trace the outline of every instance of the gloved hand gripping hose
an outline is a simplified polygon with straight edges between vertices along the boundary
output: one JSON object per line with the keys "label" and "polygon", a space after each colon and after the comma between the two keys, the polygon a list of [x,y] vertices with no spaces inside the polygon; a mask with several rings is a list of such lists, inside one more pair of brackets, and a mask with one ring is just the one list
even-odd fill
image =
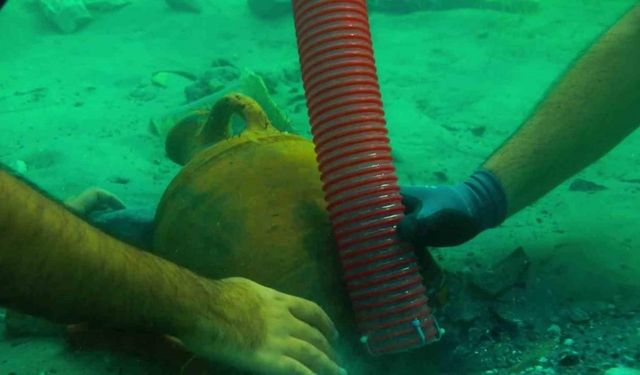
{"label": "gloved hand gripping hose", "polygon": [[419,347],[438,339],[441,332],[432,316],[413,248],[399,240],[395,229],[403,217],[404,211],[391,155],[374,60],[365,0],[293,0],[294,15],[300,61],[313,137],[333,231],[338,244],[344,276],[363,341],[373,355],[404,351]]}

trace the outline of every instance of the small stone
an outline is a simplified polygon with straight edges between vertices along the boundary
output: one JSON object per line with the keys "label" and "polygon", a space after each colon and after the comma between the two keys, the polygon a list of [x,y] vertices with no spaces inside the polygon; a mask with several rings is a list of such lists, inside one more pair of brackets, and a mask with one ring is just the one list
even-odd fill
{"label": "small stone", "polygon": [[578,307],[573,307],[575,308],[571,308],[568,312],[568,318],[574,323],[585,323],[589,321],[590,317],[588,313],[584,310],[583,309]]}
{"label": "small stone", "polygon": [[217,78],[213,77],[209,77],[203,76],[197,81],[185,87],[185,96],[188,102],[193,102],[205,97],[211,95],[224,89],[225,85]]}
{"label": "small stone", "polygon": [[[301,72],[299,67],[298,64],[295,64],[288,68],[285,68],[282,73],[284,80],[289,82],[292,83],[296,83],[300,82],[301,78]],[[297,85],[293,87],[292,86],[293,91],[298,91],[297,86]]]}
{"label": "small stone", "polygon": [[130,181],[130,179],[125,177],[119,176],[115,176],[111,178],[108,181],[116,184],[128,184]]}
{"label": "small stone", "polygon": [[574,340],[570,338],[568,338],[564,340],[563,343],[566,346],[572,346],[574,344]]}
{"label": "small stone", "polygon": [[[371,10],[376,11],[386,12],[394,14],[405,14],[421,10],[423,7],[422,2],[417,1],[397,0],[393,1],[375,0],[368,0],[368,5]],[[439,2],[434,2],[434,5],[439,5]],[[428,4],[432,4],[429,1]]]}
{"label": "small stone", "polygon": [[444,183],[448,181],[449,179],[445,171],[436,171],[432,173],[438,183]]}
{"label": "small stone", "polygon": [[143,85],[140,85],[131,91],[129,95],[133,98],[143,102],[150,101],[156,98],[157,94],[149,85]]}
{"label": "small stone", "polygon": [[199,0],[166,0],[166,2],[171,8],[175,10],[182,11],[198,13],[202,11],[202,6]]}
{"label": "small stone", "polygon": [[210,87],[205,82],[199,81],[187,86],[184,90],[185,96],[188,103],[194,102],[211,94]]}
{"label": "small stone", "polygon": [[614,351],[610,353],[610,357],[616,360],[620,357],[620,352],[618,351]]}
{"label": "small stone", "polygon": [[469,342],[474,343],[479,342],[488,336],[490,333],[489,329],[481,327],[470,327],[467,333]]}
{"label": "small stone", "polygon": [[492,305],[490,309],[501,322],[505,324],[511,329],[519,329],[523,327],[525,323],[524,317],[522,313],[518,308],[518,304],[514,301],[508,302],[498,302]]}
{"label": "small stone", "polygon": [[18,159],[20,160],[16,160],[13,165],[13,168],[16,173],[20,175],[24,175],[28,170],[28,169],[27,165],[25,161]]}
{"label": "small stone", "polygon": [[130,4],[132,0],[83,0],[85,5],[89,10],[97,12],[104,12],[116,10]]}
{"label": "small stone", "polygon": [[638,369],[629,368],[625,367],[614,367],[616,368],[611,368],[607,370],[604,374],[605,375],[640,375],[640,370]]}
{"label": "small stone", "polygon": [[465,298],[452,301],[446,306],[446,315],[452,322],[461,323],[470,323],[472,322],[486,313],[486,307],[482,304],[471,298]]}
{"label": "small stone", "polygon": [[213,67],[235,67],[235,65],[229,59],[225,58],[214,58],[211,62],[210,66]]}
{"label": "small stone", "polygon": [[517,284],[522,282],[530,264],[530,260],[522,247],[518,247],[509,255],[491,267],[488,271],[475,274],[471,277],[471,283],[477,288],[490,296],[495,297],[505,292]]}
{"label": "small stone", "polygon": [[562,354],[561,359],[560,357],[559,363],[560,365],[570,367],[568,366],[573,366],[577,365],[580,361],[580,357],[578,353],[574,351],[570,351]]}
{"label": "small stone", "polygon": [[486,130],[486,127],[484,126],[478,126],[470,129],[471,132],[474,136],[479,137],[483,136]]}
{"label": "small stone", "polygon": [[241,72],[236,67],[227,65],[227,66],[221,65],[223,66],[217,66],[207,70],[202,74],[202,80],[207,81],[214,79],[225,82],[229,82],[234,81],[240,78]]}
{"label": "small stone", "polygon": [[635,363],[635,359],[632,357],[628,355],[624,355],[622,358],[623,361],[627,363],[631,364]]}
{"label": "small stone", "polygon": [[165,88],[173,86],[183,86],[189,84],[197,79],[195,75],[187,71],[167,70],[155,71],[151,76],[150,81],[154,86]]}
{"label": "small stone", "polygon": [[46,17],[61,31],[65,33],[72,33],[90,21],[91,21],[92,17],[82,0],[40,0],[40,5]]}
{"label": "small stone", "polygon": [[288,0],[247,0],[247,4],[251,12],[256,16],[265,19],[276,19],[291,13],[291,2]]}
{"label": "small stone", "polygon": [[570,184],[569,189],[570,191],[587,192],[595,192],[607,189],[607,187],[603,185],[598,184],[594,182],[579,178],[577,178]]}
{"label": "small stone", "polygon": [[561,332],[561,330],[560,326],[556,324],[552,324],[547,328],[547,332],[553,335],[554,336],[560,336]]}

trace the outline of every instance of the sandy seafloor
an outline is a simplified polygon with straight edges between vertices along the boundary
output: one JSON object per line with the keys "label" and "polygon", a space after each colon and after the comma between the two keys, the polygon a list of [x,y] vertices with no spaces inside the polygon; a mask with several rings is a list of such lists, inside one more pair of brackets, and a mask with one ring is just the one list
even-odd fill
{"label": "sandy seafloor", "polygon": [[[99,14],[94,21],[76,33],[65,35],[53,29],[28,0],[12,0],[0,14],[0,162],[14,166],[19,159],[27,165],[26,177],[58,198],[65,198],[91,186],[100,186],[118,195],[130,207],[153,207],[178,168],[164,156],[162,140],[148,131],[149,118],[184,103],[183,82],[161,88],[148,84],[152,73],[159,70],[182,70],[200,73],[216,58],[226,58],[238,66],[276,77],[297,65],[293,25],[288,17],[270,22],[254,18],[242,1],[207,1],[201,14],[171,11],[162,1],[137,0],[117,11]],[[433,172],[444,171],[450,183],[463,179],[515,130],[551,84],[579,52],[612,23],[634,2],[627,0],[545,0],[537,13],[524,15],[480,10],[458,10],[395,15],[372,13],[371,20],[378,69],[391,138],[402,183],[423,184],[439,182]],[[578,176],[607,187],[595,193],[569,191],[567,182],[496,229],[458,248],[437,251],[448,269],[463,269],[468,252],[487,263],[521,245],[534,261],[534,269],[561,294],[580,300],[600,300],[620,304],[638,304],[640,265],[640,133],[635,132],[613,151]],[[0,374],[60,374],[155,373],[134,360],[126,362],[107,353],[69,351],[57,338],[6,340],[0,337]],[[275,95],[301,134],[309,135],[306,113],[288,108],[284,98]],[[152,93],[145,101],[131,95],[141,84]],[[485,126],[482,136],[471,130]]]}

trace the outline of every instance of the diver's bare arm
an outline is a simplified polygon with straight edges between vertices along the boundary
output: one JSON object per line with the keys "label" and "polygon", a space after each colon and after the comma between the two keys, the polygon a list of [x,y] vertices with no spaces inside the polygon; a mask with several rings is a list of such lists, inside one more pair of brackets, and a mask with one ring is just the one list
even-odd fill
{"label": "diver's bare arm", "polygon": [[60,204],[48,199],[0,168],[0,305],[6,305],[27,312],[66,322],[94,321],[107,325],[176,335],[184,329],[181,325],[189,318],[190,306],[196,299],[216,299],[214,281],[202,279],[190,272],[145,252],[139,251],[100,232],[69,212]]}
{"label": "diver's bare arm", "polygon": [[633,8],[582,55],[553,89],[519,131],[487,160],[484,167],[494,172],[504,185],[507,197],[509,216],[536,200],[563,181],[602,156],[640,125],[640,4]]}
{"label": "diver's bare arm", "polygon": [[335,335],[333,323],[320,307],[312,302],[284,294],[239,277],[216,280],[206,279],[151,254],[140,251],[106,235],[81,220],[58,203],[50,200],[4,170],[0,164],[0,304],[60,321],[73,322],[92,321],[119,328],[143,330],[175,336],[190,350],[207,358],[214,358],[255,373],[268,374],[299,374],[322,373],[337,375],[344,373],[335,362],[335,355],[328,340]]}

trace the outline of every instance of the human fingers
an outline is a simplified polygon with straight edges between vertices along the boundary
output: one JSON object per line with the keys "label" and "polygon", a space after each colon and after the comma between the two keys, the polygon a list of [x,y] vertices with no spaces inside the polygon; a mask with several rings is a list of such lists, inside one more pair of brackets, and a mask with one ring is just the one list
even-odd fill
{"label": "human fingers", "polygon": [[346,375],[346,371],[338,366],[337,363],[332,360],[326,355],[308,342],[292,337],[288,341],[285,353],[288,356],[299,362],[311,370],[314,374],[331,375]]}
{"label": "human fingers", "polygon": [[331,345],[325,336],[316,328],[298,319],[292,326],[291,336],[304,341],[307,341],[328,356],[331,360],[336,361],[337,357]]}
{"label": "human fingers", "polygon": [[313,371],[294,358],[289,357],[285,357],[269,369],[267,373],[270,375],[290,375],[288,374],[297,375],[315,375]]}
{"label": "human fingers", "polygon": [[405,209],[405,214],[410,214],[419,211],[422,205],[422,201],[418,198],[419,188],[417,187],[401,187],[400,191],[402,198],[402,203]]}
{"label": "human fingers", "polygon": [[327,339],[334,340],[338,337],[338,333],[333,322],[320,306],[313,302],[297,297],[292,297],[291,303],[289,306],[289,310],[293,316],[312,326],[319,330]]}

